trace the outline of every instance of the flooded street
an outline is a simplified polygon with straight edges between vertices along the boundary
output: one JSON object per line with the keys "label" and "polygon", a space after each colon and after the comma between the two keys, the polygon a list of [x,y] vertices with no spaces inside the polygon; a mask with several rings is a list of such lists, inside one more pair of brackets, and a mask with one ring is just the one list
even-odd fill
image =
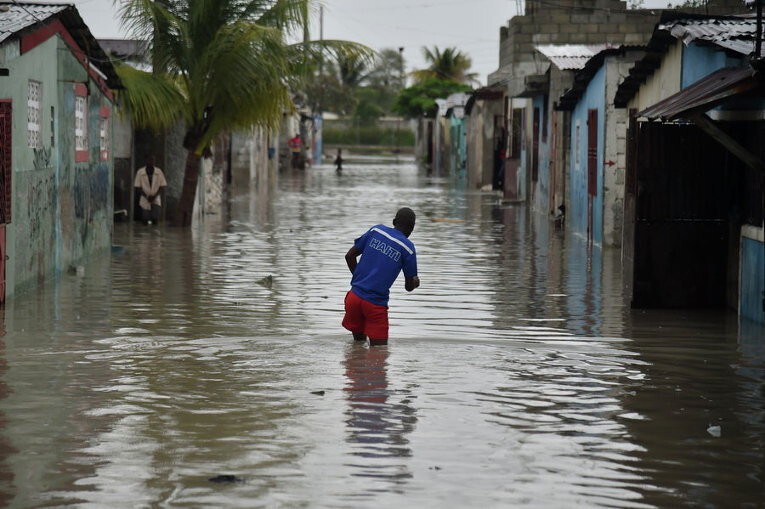
{"label": "flooded street", "polygon": [[[724,312],[630,311],[622,292],[618,252],[593,251],[519,205],[500,206],[496,195],[465,190],[445,179],[429,178],[412,164],[348,163],[340,176],[329,166],[280,175],[277,188],[236,194],[224,216],[211,216],[205,226],[191,231],[117,223],[113,243],[125,248],[85,265],[84,274],[64,273],[59,282],[24,294],[7,305],[0,356],[0,504],[11,507],[485,507],[658,507],[761,507],[765,500],[765,331]],[[419,218],[411,240],[417,245],[421,288],[406,294],[401,277],[391,290],[391,341],[385,348],[357,345],[340,325],[350,276],[343,257],[355,238],[375,223],[389,224],[399,206],[412,206]]]}

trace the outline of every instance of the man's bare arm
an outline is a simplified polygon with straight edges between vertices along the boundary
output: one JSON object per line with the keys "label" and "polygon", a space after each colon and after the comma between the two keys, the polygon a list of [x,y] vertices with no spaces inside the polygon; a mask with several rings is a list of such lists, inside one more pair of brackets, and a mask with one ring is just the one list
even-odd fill
{"label": "man's bare arm", "polygon": [[346,262],[351,273],[353,274],[357,265],[357,256],[361,255],[361,251],[354,246],[349,249],[350,250],[346,253],[345,258]]}
{"label": "man's bare arm", "polygon": [[410,277],[405,278],[405,287],[406,291],[410,292],[419,287],[420,285],[420,281],[418,276],[416,276],[409,278]]}

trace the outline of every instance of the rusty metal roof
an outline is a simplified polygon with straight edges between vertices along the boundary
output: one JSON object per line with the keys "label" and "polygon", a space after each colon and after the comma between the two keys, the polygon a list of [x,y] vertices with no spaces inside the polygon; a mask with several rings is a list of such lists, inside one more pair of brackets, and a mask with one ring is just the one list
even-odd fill
{"label": "rusty metal roof", "polygon": [[589,45],[573,44],[551,45],[536,45],[534,48],[547,58],[553,64],[561,70],[578,70],[583,68],[588,60],[603,50],[612,46],[605,44]]}
{"label": "rusty metal roof", "polygon": [[742,94],[760,86],[756,71],[748,67],[727,67],[719,70],[705,77],[679,92],[670,96],[638,113],[638,117],[654,120],[670,121],[680,117],[687,117],[710,110],[730,97]]}
{"label": "rusty metal roof", "polygon": [[123,87],[111,61],[98,43],[81,17],[73,4],[59,3],[30,3],[15,1],[0,1],[0,43],[38,27],[47,25],[54,18],[60,20],[81,50],[88,55],[89,63],[105,75],[108,87],[115,89]]}

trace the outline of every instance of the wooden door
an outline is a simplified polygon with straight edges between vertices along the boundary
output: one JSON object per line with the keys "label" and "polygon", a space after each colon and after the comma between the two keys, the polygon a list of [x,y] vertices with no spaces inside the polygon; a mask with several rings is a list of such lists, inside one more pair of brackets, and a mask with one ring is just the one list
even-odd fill
{"label": "wooden door", "polygon": [[588,112],[588,118],[587,125],[588,129],[587,162],[587,169],[588,181],[587,188],[588,202],[587,227],[588,241],[592,242],[594,237],[593,226],[594,220],[594,201],[597,194],[598,148],[598,141],[597,137],[598,131],[598,113],[597,109],[590,109]]}

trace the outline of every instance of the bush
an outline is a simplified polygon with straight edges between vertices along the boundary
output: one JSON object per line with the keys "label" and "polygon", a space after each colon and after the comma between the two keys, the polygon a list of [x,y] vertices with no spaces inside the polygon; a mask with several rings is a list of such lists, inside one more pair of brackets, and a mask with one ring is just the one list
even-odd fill
{"label": "bush", "polygon": [[350,127],[346,128],[324,128],[322,135],[324,144],[350,146],[359,145],[413,147],[415,143],[415,137],[413,132],[407,128],[396,129],[392,128],[368,127]]}

